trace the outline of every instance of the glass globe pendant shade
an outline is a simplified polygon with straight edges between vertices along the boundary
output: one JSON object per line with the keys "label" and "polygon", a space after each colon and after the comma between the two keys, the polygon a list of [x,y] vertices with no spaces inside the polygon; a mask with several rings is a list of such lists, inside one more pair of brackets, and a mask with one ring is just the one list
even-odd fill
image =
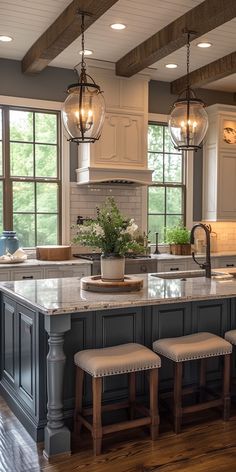
{"label": "glass globe pendant shade", "polygon": [[78,144],[83,142],[92,143],[99,139],[105,118],[105,104],[103,96],[99,86],[93,83],[78,82],[80,83],[70,85],[67,90],[68,96],[63,104],[62,115],[65,128],[70,136],[69,140]]}
{"label": "glass globe pendant shade", "polygon": [[199,148],[208,128],[208,116],[205,108],[205,104],[200,100],[196,98],[191,98],[189,99],[178,99],[173,105],[168,124],[172,140],[176,148],[182,150],[196,150]]}

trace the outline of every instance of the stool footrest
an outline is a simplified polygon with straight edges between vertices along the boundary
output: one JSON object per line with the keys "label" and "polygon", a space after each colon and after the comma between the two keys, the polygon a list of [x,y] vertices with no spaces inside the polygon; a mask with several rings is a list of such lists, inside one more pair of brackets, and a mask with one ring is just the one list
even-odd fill
{"label": "stool footrest", "polygon": [[[124,402],[119,402],[111,404],[106,404],[101,406],[102,412],[104,412],[113,411],[121,409],[129,408],[130,407],[130,403],[127,401],[122,401]],[[92,407],[90,408],[85,408],[82,410],[82,414],[85,416],[91,416],[93,413],[93,409]]]}
{"label": "stool footrest", "polygon": [[223,404],[223,400],[220,398],[218,399],[209,401],[194,405],[182,408],[182,412],[183,414],[192,413],[215,407],[220,406]]}
{"label": "stool footrest", "polygon": [[126,421],[105,426],[102,428],[103,434],[108,434],[114,432],[131,429],[142,426],[149,425],[151,424],[151,419],[150,417],[137,419],[134,420]]}

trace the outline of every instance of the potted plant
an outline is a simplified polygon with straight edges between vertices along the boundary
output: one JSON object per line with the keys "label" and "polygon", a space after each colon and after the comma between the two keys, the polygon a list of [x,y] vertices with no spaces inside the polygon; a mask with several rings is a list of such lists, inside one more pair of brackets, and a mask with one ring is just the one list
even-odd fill
{"label": "potted plant", "polygon": [[170,244],[170,253],[174,255],[190,255],[191,253],[190,235],[190,231],[185,227],[181,225],[180,225],[178,226],[177,226],[166,228],[166,242]]}
{"label": "potted plant", "polygon": [[108,197],[101,208],[97,208],[97,218],[86,222],[82,225],[77,225],[77,234],[72,241],[83,245],[101,249],[101,275],[103,281],[124,281],[125,258],[124,254],[130,251],[139,252],[143,252],[143,247],[136,241],[135,236],[138,235],[138,227],[133,219],[127,219],[122,215],[113,198]]}

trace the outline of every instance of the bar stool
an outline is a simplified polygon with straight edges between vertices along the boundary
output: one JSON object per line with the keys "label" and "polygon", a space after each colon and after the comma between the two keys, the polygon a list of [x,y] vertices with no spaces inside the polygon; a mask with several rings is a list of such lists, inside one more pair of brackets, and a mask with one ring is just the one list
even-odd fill
{"label": "bar stool", "polygon": [[225,339],[229,342],[234,346],[236,345],[236,330],[230,330],[225,333]]}
{"label": "bar stool", "polygon": [[[223,419],[228,421],[230,413],[230,361],[232,350],[231,344],[222,338],[211,333],[203,332],[180,337],[163,339],[158,340],[153,343],[153,350],[160,355],[169,359],[174,362],[174,405],[173,409],[174,419],[174,432],[179,433],[181,429],[182,419],[184,415],[214,407],[223,406]],[[216,399],[196,404],[192,406],[182,407],[182,381],[183,363],[187,361],[197,360],[201,360],[200,373],[200,390],[204,389],[206,385],[206,364],[207,358],[224,356],[223,385],[222,395]]]}
{"label": "bar stool", "polygon": [[[89,429],[93,438],[93,444],[94,454],[97,455],[101,453],[102,439],[105,434],[137,427],[145,425],[150,425],[150,431],[152,440],[157,439],[159,431],[158,392],[158,370],[161,366],[161,361],[159,356],[149,349],[142,345],[134,343],[125,344],[101,349],[94,349],[81,351],[75,354],[74,359],[76,366],[76,399],[74,419],[75,425],[75,430],[79,435],[82,424]],[[104,377],[124,374],[129,373],[129,400],[125,402],[119,403],[102,405],[102,381]],[[141,371],[149,371],[150,408],[148,409],[143,406],[135,403],[136,395],[135,380],[135,373]],[[102,426],[102,412],[116,410],[129,407],[130,411],[130,420],[117,423],[105,426]],[[82,409],[83,381],[85,372],[92,376],[92,381],[93,405],[92,409]],[[135,419],[134,415],[135,409],[145,415],[141,418]],[[92,414],[92,425],[85,417]]]}

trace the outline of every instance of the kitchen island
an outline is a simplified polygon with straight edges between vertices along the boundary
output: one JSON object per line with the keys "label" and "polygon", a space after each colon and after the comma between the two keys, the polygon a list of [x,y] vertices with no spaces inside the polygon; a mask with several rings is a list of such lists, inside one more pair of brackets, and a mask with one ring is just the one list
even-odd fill
{"label": "kitchen island", "polygon": [[[153,340],[160,338],[185,335],[201,331],[208,331],[223,336],[225,331],[236,327],[236,278],[207,279],[203,276],[195,278],[161,278],[150,275],[143,275],[144,287],[140,292],[103,294],[84,291],[80,289],[80,281],[77,277],[70,278],[31,280],[4,282],[0,284],[1,300],[1,367],[0,392],[5,398],[12,409],[35,440],[45,442],[45,453],[48,457],[61,453],[70,453],[70,431],[69,427],[72,423],[74,403],[74,372],[73,357],[75,352],[84,349],[105,347],[130,342],[136,342],[151,347]],[[127,376],[115,376],[104,381],[104,401],[121,401],[127,394]],[[171,386],[172,369],[168,361],[164,361],[161,371],[161,389],[167,389]],[[209,361],[208,381],[215,382],[220,378],[220,368],[218,360]],[[190,365],[184,370],[184,385],[191,385],[197,378],[196,366]],[[144,400],[146,394],[146,387],[144,377],[140,374],[137,385],[137,395]],[[85,405],[91,404],[91,390],[89,381],[86,377],[85,388]]]}

